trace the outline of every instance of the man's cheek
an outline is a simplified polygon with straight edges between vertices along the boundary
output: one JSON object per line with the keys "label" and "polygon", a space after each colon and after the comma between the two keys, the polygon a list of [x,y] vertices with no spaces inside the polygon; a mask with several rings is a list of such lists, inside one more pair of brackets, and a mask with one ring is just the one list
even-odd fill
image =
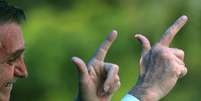
{"label": "man's cheek", "polygon": [[8,81],[13,79],[14,68],[12,68],[12,67],[7,65],[3,65],[3,67],[1,64],[0,69],[0,87],[1,87]]}

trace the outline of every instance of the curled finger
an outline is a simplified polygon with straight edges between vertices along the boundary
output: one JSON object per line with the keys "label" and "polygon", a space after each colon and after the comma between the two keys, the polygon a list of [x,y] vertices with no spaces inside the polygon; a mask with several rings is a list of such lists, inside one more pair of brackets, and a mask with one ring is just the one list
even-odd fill
{"label": "curled finger", "polygon": [[111,87],[115,85],[116,81],[119,81],[119,78],[117,78],[118,76],[119,66],[115,64],[107,63],[105,63],[104,66],[105,70],[107,74],[106,80],[105,80],[104,84],[104,88],[103,88],[105,92],[109,92],[108,91]]}

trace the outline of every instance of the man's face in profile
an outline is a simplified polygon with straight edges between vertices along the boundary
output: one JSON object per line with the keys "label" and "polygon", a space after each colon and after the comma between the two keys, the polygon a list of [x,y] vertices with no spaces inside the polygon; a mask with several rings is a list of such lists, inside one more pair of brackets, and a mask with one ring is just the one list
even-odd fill
{"label": "man's face in profile", "polygon": [[16,78],[24,78],[28,75],[26,67],[24,63],[23,54],[24,48],[24,42],[21,29],[19,25],[19,24],[13,22],[9,22],[7,23],[1,23],[0,26],[0,101],[9,101],[10,95],[12,88],[14,82],[15,84]]}

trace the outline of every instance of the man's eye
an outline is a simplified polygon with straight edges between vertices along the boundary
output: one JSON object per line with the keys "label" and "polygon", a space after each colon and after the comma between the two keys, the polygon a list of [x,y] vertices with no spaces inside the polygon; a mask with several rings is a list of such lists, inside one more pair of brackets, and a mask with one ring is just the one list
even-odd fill
{"label": "man's eye", "polygon": [[12,56],[8,58],[8,62],[15,62],[20,56],[20,54],[14,54],[16,55],[12,55]]}
{"label": "man's eye", "polygon": [[15,57],[11,57],[7,60],[7,64],[11,64],[17,60],[17,58]]}
{"label": "man's eye", "polygon": [[12,58],[8,60],[8,62],[12,62],[16,60],[15,56],[14,58],[13,56]]}

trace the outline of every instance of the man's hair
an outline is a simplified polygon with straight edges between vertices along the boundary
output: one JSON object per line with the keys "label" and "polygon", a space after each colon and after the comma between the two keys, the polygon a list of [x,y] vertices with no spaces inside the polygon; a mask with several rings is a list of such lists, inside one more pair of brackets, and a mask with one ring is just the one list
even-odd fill
{"label": "man's hair", "polygon": [[3,23],[11,22],[15,22],[19,24],[21,24],[26,18],[23,10],[14,6],[10,5],[4,0],[0,0],[0,24]]}

